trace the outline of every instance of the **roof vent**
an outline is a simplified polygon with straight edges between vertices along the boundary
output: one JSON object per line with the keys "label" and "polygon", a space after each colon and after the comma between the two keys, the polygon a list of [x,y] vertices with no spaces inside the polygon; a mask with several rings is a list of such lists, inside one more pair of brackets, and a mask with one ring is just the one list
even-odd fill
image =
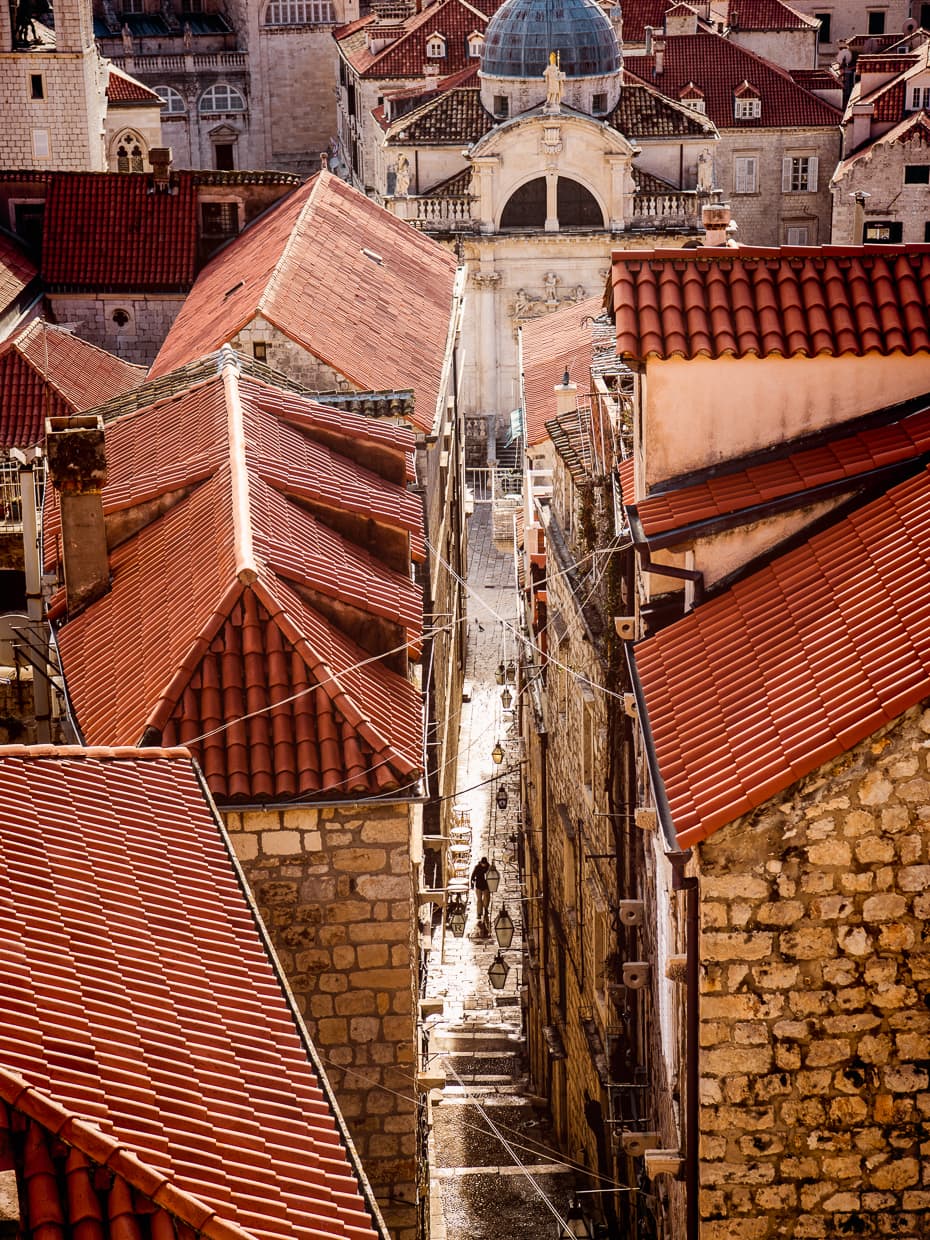
{"label": "roof vent", "polygon": [[244,286],[244,281],[240,280],[230,288],[228,289],[224,295],[224,299],[227,298]]}
{"label": "roof vent", "polygon": [[381,255],[367,248],[363,247],[361,251],[365,256],[378,265],[383,265],[384,260]]}

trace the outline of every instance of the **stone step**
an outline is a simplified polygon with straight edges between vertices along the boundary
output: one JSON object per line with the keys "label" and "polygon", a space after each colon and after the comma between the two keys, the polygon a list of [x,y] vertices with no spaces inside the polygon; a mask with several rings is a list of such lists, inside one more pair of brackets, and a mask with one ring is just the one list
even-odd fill
{"label": "stone step", "polygon": [[432,1053],[447,1051],[458,1051],[472,1054],[477,1051],[493,1052],[513,1051],[523,1043],[516,1031],[504,1025],[491,1027],[435,1027],[431,1034],[430,1045]]}

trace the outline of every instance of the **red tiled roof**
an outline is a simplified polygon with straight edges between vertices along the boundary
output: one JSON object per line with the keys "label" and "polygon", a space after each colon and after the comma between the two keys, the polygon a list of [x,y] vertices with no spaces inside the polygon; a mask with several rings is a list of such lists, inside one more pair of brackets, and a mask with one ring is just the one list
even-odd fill
{"label": "red tiled roof", "polygon": [[844,752],[930,694],[930,479],[924,471],[763,568],[634,648],[653,745],[673,827],[683,848],[698,842],[726,823],[764,803],[830,759]]}
{"label": "red tiled roof", "polygon": [[152,377],[162,375],[231,341],[258,314],[361,390],[413,388],[415,397],[414,422],[421,431],[433,429],[452,305],[456,265],[455,256],[329,173],[321,172],[241,233],[202,272],[175,321],[151,369]]}
{"label": "red tiled roof", "polygon": [[163,107],[163,100],[152,90],[114,65],[110,65],[106,91],[106,97],[109,103],[119,105],[126,104],[133,105],[141,103],[155,104]]}
{"label": "red tiled roof", "polygon": [[27,258],[21,247],[12,239],[0,234],[0,313],[10,306],[36,277],[37,269],[31,260]]}
{"label": "red tiled roof", "polygon": [[44,418],[86,411],[110,398],[138,387],[146,377],[144,368],[132,365],[58,327],[36,320],[0,346],[0,448],[31,446],[44,441]]}
{"label": "red tiled roof", "polygon": [[660,30],[664,29],[665,15],[666,11],[673,6],[669,0],[625,0],[622,10],[623,14],[623,38],[625,43],[642,43],[645,38],[645,29],[647,25]]}
{"label": "red tiled roof", "polygon": [[910,355],[930,349],[930,245],[860,247],[699,249],[695,250],[614,251],[612,277],[619,355],[638,359],[675,357],[863,355],[869,353]]}
{"label": "red tiled roof", "polygon": [[793,495],[801,502],[811,502],[804,496],[813,489],[848,480],[851,487],[866,473],[908,461],[930,451],[930,410],[928,406],[893,423],[864,429],[852,435],[840,436],[814,447],[803,448],[777,459],[722,473],[693,485],[649,496],[639,503],[637,511],[644,533],[651,536],[772,502]]}
{"label": "red tiled roof", "polygon": [[51,290],[92,288],[99,292],[129,290],[186,291],[193,283],[197,268],[197,206],[192,173],[186,172],[173,176],[171,193],[151,193],[151,176],[102,173],[58,174],[49,179],[45,204],[41,266],[42,279]]}
{"label": "red tiled roof", "polygon": [[564,372],[568,369],[571,380],[578,385],[579,394],[588,393],[593,350],[592,334],[589,320],[602,312],[604,298],[596,297],[574,304],[526,323],[522,329],[522,346],[525,405],[526,443],[531,446],[540,443],[549,437],[545,422],[555,418],[557,411],[554,386],[561,383]]}
{"label": "red tiled roof", "polygon": [[758,31],[796,29],[809,29],[816,26],[816,20],[796,10],[781,0],[730,0],[728,12],[728,24],[733,29]]}
{"label": "red tiled roof", "polygon": [[891,129],[870,140],[838,165],[831,179],[831,184],[836,184],[850,168],[864,158],[868,158],[876,146],[891,146],[899,141],[926,144],[930,141],[930,116],[923,110],[908,115]]}
{"label": "red tiled roof", "polygon": [[874,101],[872,119],[878,122],[897,122],[904,116],[906,96],[906,85],[904,81],[898,80],[878,92],[872,97]]}
{"label": "red tiled roof", "polygon": [[622,500],[624,504],[631,505],[635,503],[636,492],[635,481],[635,458],[629,457],[619,461],[617,466],[620,483]]}
{"label": "red tiled roof", "polygon": [[[668,37],[665,42],[663,73],[656,77],[654,55],[630,55],[624,60],[625,71],[659,89],[670,98],[677,99],[681,90],[691,82],[704,91],[707,116],[721,129],[741,129],[837,127],[841,119],[840,111],[803,88],[784,70],[719,35],[707,32]],[[734,114],[734,94],[746,80],[762,97],[761,118],[736,118]]]}
{"label": "red tiled roof", "polygon": [[[476,31],[483,31],[487,24],[488,14],[464,0],[440,0],[411,16],[404,24],[404,32],[394,42],[377,52],[371,52],[365,43],[357,48],[346,46],[343,50],[360,77],[379,79],[422,77],[426,63],[437,64],[445,77],[467,67],[473,58],[468,55],[467,37]],[[446,56],[440,61],[426,59],[426,42],[433,33],[443,34],[446,40]],[[335,35],[341,41],[360,28],[354,24]],[[496,0],[489,13],[498,8],[501,0]]]}
{"label": "red tiled roof", "polygon": [[[422,541],[422,510],[402,483],[412,433],[396,426],[378,428],[394,437],[396,483],[320,443],[338,421],[361,452],[372,423],[363,417],[315,406],[307,400],[240,376],[227,358],[221,376],[107,426],[108,483],[102,495],[108,522],[140,512],[149,522],[111,552],[111,592],[64,625],[58,640],[72,704],[86,741],[103,744],[134,744],[148,734],[189,745],[204,769],[211,791],[223,803],[371,796],[415,782],[420,768],[421,699],[408,680],[382,663],[383,652],[395,651],[390,664],[419,653],[421,602],[408,572],[410,544]],[[46,553],[55,548],[61,526],[56,506],[45,521]]]}
{"label": "red tiled roof", "polygon": [[0,1128],[14,1128],[15,1142],[4,1140],[5,1168],[14,1152],[28,1199],[27,1236],[204,1236],[206,1240],[374,1240],[378,1233],[335,1117],[331,1095],[288,1004],[278,970],[186,751],[45,748],[0,748],[0,1005]]}

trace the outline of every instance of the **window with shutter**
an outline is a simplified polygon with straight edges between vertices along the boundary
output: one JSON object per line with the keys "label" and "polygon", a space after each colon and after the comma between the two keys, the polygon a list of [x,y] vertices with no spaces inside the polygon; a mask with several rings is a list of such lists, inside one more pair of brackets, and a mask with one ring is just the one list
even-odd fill
{"label": "window with shutter", "polygon": [[818,157],[805,155],[784,156],[782,170],[782,192],[815,192],[817,188],[818,170]]}
{"label": "window with shutter", "polygon": [[751,194],[757,192],[757,159],[754,155],[735,158],[735,171],[734,194]]}

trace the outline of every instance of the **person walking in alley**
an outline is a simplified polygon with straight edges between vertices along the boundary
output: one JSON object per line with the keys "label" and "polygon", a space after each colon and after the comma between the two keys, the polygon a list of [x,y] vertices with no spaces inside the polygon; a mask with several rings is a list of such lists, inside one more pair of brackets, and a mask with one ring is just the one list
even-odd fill
{"label": "person walking in alley", "polygon": [[487,857],[482,857],[471,873],[470,886],[476,891],[477,909],[477,918],[479,923],[483,923],[489,918],[490,892],[486,879],[486,875],[490,865]]}

